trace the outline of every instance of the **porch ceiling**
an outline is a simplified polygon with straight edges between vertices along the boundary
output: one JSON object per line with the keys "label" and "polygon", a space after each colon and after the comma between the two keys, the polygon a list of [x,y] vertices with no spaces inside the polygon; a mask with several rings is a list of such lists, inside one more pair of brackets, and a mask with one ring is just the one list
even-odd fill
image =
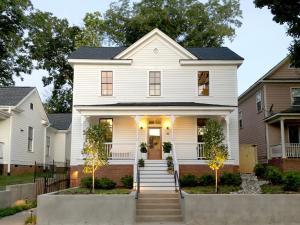
{"label": "porch ceiling", "polygon": [[10,114],[7,112],[0,110],[0,120],[4,120],[10,117]]}
{"label": "porch ceiling", "polygon": [[278,122],[281,120],[300,120],[300,112],[298,113],[299,112],[291,113],[283,113],[279,112],[281,113],[277,113],[266,118],[263,120],[267,123],[270,124]]}

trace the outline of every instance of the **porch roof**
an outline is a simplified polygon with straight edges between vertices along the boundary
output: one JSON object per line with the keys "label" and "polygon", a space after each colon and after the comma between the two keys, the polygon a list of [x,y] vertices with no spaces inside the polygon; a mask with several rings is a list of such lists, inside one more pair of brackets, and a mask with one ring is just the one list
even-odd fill
{"label": "porch roof", "polygon": [[105,104],[97,105],[75,105],[75,107],[90,106],[99,106],[103,107],[108,106],[117,106],[115,107],[122,106],[142,106],[140,107],[147,106],[145,107],[150,106],[193,106],[206,107],[204,106],[211,107],[236,107],[238,106],[228,105],[209,104],[204,103],[188,102],[126,102],[124,103]]}
{"label": "porch roof", "polygon": [[300,119],[300,106],[297,106],[289,108],[285,110],[280,111],[265,118],[264,121],[268,123],[272,123],[278,121],[280,119]]}

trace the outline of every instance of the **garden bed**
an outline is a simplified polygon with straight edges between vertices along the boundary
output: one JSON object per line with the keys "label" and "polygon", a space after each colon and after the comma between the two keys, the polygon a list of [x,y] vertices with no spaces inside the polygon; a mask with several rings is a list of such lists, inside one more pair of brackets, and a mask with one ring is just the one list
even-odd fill
{"label": "garden bed", "polygon": [[122,188],[106,189],[95,189],[95,193],[92,193],[90,188],[71,188],[71,189],[67,189],[59,192],[57,192],[57,194],[62,195],[62,194],[64,195],[71,194],[69,195],[84,194],[118,194],[129,194],[133,191],[130,189]]}
{"label": "garden bed", "polygon": [[285,191],[284,189],[284,185],[275,185],[269,184],[265,184],[261,186],[262,195],[263,194],[300,194],[300,190],[296,191]]}
{"label": "garden bed", "polygon": [[[184,191],[189,194],[214,194],[215,192],[215,186],[197,186],[195,187],[187,187],[183,188],[183,192]],[[219,187],[218,194],[229,194],[232,192],[236,192],[240,190],[241,188],[238,186],[231,186],[224,185],[220,186]]]}

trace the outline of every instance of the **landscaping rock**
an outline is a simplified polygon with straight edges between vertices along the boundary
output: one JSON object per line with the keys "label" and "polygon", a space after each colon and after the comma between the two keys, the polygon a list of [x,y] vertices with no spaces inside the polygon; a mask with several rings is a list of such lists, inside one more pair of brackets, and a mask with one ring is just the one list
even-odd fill
{"label": "landscaping rock", "polygon": [[242,181],[241,187],[242,189],[236,192],[232,192],[232,194],[261,194],[261,190],[260,186],[264,184],[268,183],[268,181],[262,181],[258,180],[255,174],[243,174],[241,175]]}

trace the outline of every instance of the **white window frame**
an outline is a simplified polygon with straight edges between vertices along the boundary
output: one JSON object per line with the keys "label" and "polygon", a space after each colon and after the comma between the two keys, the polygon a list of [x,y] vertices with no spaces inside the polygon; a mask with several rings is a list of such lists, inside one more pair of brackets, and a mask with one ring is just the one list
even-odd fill
{"label": "white window frame", "polygon": [[[34,151],[34,127],[30,126],[28,126],[27,133],[27,151],[31,153],[35,152]],[[32,132],[31,147],[31,151],[29,148],[29,139],[30,141],[29,136],[29,129],[32,128]]]}
{"label": "white window frame", "polygon": [[[51,146],[51,136],[46,136],[46,156],[50,156]],[[49,141],[49,146],[48,143],[48,139]]]}
{"label": "white window frame", "polygon": [[[101,69],[99,72],[99,89],[98,87],[99,92],[98,95],[102,97],[109,98],[114,97],[115,95],[115,70],[111,69],[107,68],[109,69]],[[112,79],[113,77],[112,82],[113,82],[112,85],[112,95],[102,95],[102,72],[108,72],[106,71],[111,71],[112,73]]]}
{"label": "white window frame", "polygon": [[240,129],[244,128],[243,119],[243,112],[241,110],[238,112],[238,116],[239,128]]}
{"label": "white window frame", "polygon": [[300,87],[291,87],[290,90],[291,106],[300,106],[300,105],[293,104],[293,99],[292,90],[295,89],[300,89]]}
{"label": "white window frame", "polygon": [[[263,111],[263,107],[262,103],[263,105],[262,100],[262,91],[260,90],[256,92],[255,97],[256,109],[257,113],[259,113]],[[261,105],[260,103],[261,107],[259,111],[258,107],[258,103],[259,103],[257,96],[260,95],[260,101]]]}
{"label": "white window frame", "polygon": [[[151,69],[153,70],[148,70],[147,73],[147,97],[152,98],[158,98],[163,97],[163,71],[158,69]],[[160,95],[156,95],[154,96],[150,95],[150,72],[160,72]]]}

